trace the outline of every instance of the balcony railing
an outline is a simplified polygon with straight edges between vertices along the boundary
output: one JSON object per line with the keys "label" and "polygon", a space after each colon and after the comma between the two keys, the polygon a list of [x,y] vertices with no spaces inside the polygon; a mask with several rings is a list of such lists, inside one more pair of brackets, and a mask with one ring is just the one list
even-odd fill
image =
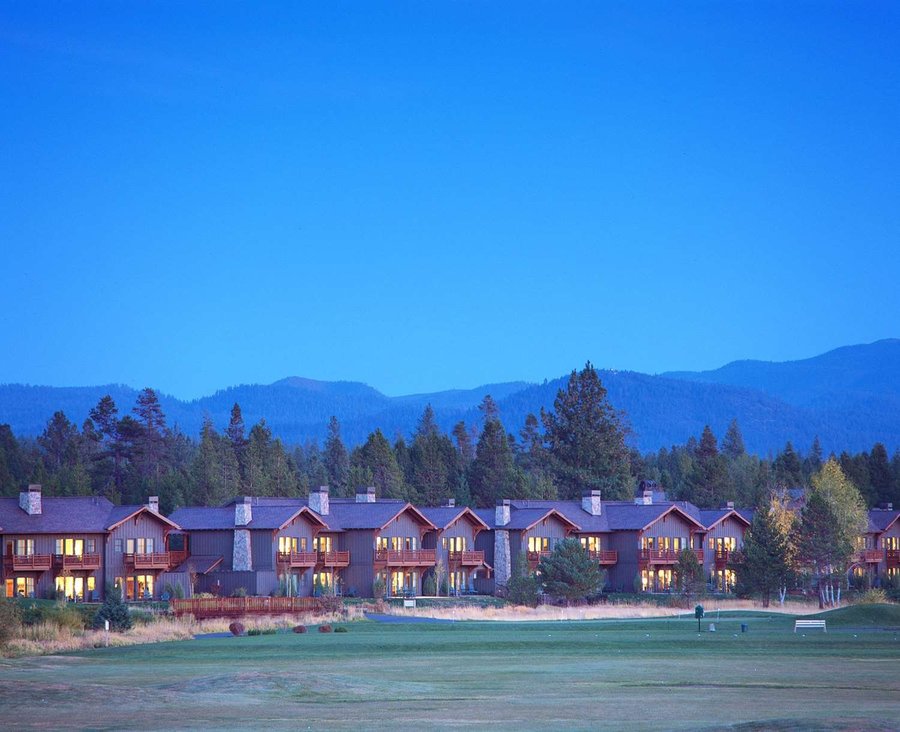
{"label": "balcony railing", "polygon": [[[664,549],[641,549],[639,552],[639,561],[644,563],[659,564],[675,564],[678,560],[682,550]],[[703,550],[699,549],[692,549],[697,557],[698,562],[703,563]]]}
{"label": "balcony railing", "polygon": [[46,554],[28,554],[26,555],[6,555],[4,558],[4,564],[7,570],[14,571],[45,571],[50,569],[52,565],[52,555]]}
{"label": "balcony railing", "polygon": [[56,555],[56,564],[63,570],[95,570],[100,568],[101,564],[101,556],[98,554],[92,554],[70,555],[62,554],[64,555]]}
{"label": "balcony railing", "polygon": [[124,559],[126,566],[132,567],[136,570],[167,570],[171,565],[170,553],[166,552],[157,552],[155,553],[143,553],[125,554]]}
{"label": "balcony railing", "polygon": [[276,558],[278,564],[285,567],[298,568],[311,568],[316,565],[317,557],[317,553],[305,551],[297,552],[292,551],[290,552],[278,552]]}
{"label": "balcony railing", "polygon": [[588,550],[589,556],[600,564],[603,565],[612,565],[617,563],[617,551],[613,550]]}
{"label": "balcony railing", "polygon": [[886,562],[889,567],[896,567],[900,566],[900,550],[894,549],[887,549],[885,558]]}
{"label": "balcony railing", "polygon": [[436,554],[435,550],[387,550],[381,549],[375,551],[375,563],[387,566],[407,566],[411,567],[420,566],[433,566],[436,562]]}
{"label": "balcony railing", "polygon": [[526,551],[526,557],[527,561],[531,564],[536,564],[540,562],[540,559],[546,556],[550,556],[552,552],[548,550],[539,550],[535,551]]}
{"label": "balcony railing", "polygon": [[882,561],[884,554],[882,550],[874,549],[865,549],[857,551],[856,561],[863,563],[871,563],[876,564]]}
{"label": "balcony railing", "polygon": [[182,550],[177,551],[170,551],[168,552],[170,560],[170,568],[173,569],[179,566],[186,561],[189,555],[189,552]]}
{"label": "balcony railing", "polygon": [[464,550],[462,551],[452,551],[448,552],[448,563],[464,566],[481,566],[484,562],[484,550]]}
{"label": "balcony railing", "polygon": [[350,560],[350,551],[331,551],[327,552],[321,551],[317,553],[317,565],[324,567],[345,567],[349,566]]}
{"label": "balcony railing", "polygon": [[727,567],[729,563],[734,563],[740,560],[740,552],[736,550],[716,550],[714,556],[714,561],[717,569],[722,569]]}

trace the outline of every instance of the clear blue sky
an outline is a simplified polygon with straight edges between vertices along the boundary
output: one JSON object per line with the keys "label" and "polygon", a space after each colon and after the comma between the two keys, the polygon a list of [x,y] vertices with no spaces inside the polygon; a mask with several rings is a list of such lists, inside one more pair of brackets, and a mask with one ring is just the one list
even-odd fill
{"label": "clear blue sky", "polygon": [[509,380],[554,378],[591,359],[597,366],[654,372],[715,367],[739,357],[781,360],[810,356],[840,345],[900,336],[900,6],[896,3],[636,3],[415,2],[306,4],[3,2],[0,16],[0,382],[69,385],[120,382],[192,398],[235,383],[269,382],[288,375],[365,381],[391,395]]}

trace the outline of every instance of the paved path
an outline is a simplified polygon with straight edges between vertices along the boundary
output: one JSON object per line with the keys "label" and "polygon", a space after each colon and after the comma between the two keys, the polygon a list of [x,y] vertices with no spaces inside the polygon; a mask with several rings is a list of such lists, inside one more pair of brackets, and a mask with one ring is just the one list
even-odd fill
{"label": "paved path", "polygon": [[418,616],[402,616],[364,612],[366,618],[377,622],[390,623],[421,623],[440,624],[453,623],[457,621],[450,619],[442,619]]}

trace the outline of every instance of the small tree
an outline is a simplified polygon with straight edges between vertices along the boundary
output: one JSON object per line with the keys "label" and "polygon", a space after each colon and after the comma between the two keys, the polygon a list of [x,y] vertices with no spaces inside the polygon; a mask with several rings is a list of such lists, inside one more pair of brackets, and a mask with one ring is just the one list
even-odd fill
{"label": "small tree", "polygon": [[122,601],[121,594],[117,588],[113,588],[108,591],[106,599],[95,615],[94,624],[95,628],[104,628],[104,621],[108,620],[111,630],[119,632],[128,630],[132,628],[133,624],[127,605]]}
{"label": "small tree", "polygon": [[433,573],[434,585],[435,590],[433,594],[448,594],[446,590],[447,586],[447,569],[441,558],[438,558],[434,567]]}
{"label": "small tree", "polygon": [[434,574],[430,574],[423,580],[423,594],[427,596],[433,596],[437,594],[437,585]]}
{"label": "small tree", "polygon": [[764,607],[768,607],[773,592],[778,592],[788,584],[791,574],[790,551],[786,537],[780,530],[772,511],[763,508],[755,512],[752,524],[744,539],[743,549],[740,560],[735,564],[740,594],[759,595]]}
{"label": "small tree", "polygon": [[4,647],[18,632],[21,622],[21,612],[17,603],[12,600],[2,599],[0,602],[0,648]]}
{"label": "small tree", "polygon": [[551,554],[543,557],[539,565],[539,572],[545,591],[551,595],[563,597],[568,601],[582,600],[598,591],[603,581],[603,576],[597,563],[576,539],[567,539],[558,543]]}
{"label": "small tree", "polygon": [[535,575],[527,571],[527,561],[523,554],[513,562],[512,575],[507,584],[507,597],[512,604],[534,607],[538,604],[539,581]]}
{"label": "small tree", "polygon": [[385,581],[378,577],[373,581],[373,596],[376,600],[380,600],[384,598],[386,589]]}
{"label": "small tree", "polygon": [[674,566],[675,584],[684,597],[688,605],[692,598],[702,593],[703,589],[703,569],[696,554],[692,549],[686,548],[681,551]]}

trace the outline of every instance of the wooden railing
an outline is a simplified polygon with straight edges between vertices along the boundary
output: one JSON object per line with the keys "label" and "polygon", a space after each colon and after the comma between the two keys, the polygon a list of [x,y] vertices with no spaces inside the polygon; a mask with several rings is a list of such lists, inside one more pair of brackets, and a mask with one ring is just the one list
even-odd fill
{"label": "wooden railing", "polygon": [[436,554],[435,550],[389,550],[381,549],[375,551],[375,563],[390,566],[419,566],[434,565],[436,562]]}
{"label": "wooden railing", "polygon": [[327,567],[347,567],[350,563],[350,551],[337,551],[323,552],[321,551],[317,553],[316,565]]}
{"label": "wooden railing", "polygon": [[880,563],[884,557],[884,554],[882,550],[874,549],[864,549],[862,550],[858,550],[856,557],[856,561],[863,563]]}
{"label": "wooden railing", "polygon": [[291,614],[303,612],[318,611],[323,607],[320,598],[302,597],[239,597],[237,598],[208,598],[174,599],[170,601],[170,608],[176,616],[192,614],[195,618],[226,617],[239,617],[247,615],[276,614]]}
{"label": "wooden railing", "polygon": [[886,549],[885,556],[886,562],[889,567],[895,567],[900,566],[900,550],[894,549]]}
{"label": "wooden railing", "polygon": [[716,568],[725,568],[729,563],[733,563],[739,559],[739,552],[736,550],[715,550],[714,559]]}
{"label": "wooden railing", "polygon": [[617,563],[617,551],[613,550],[587,550],[590,557],[602,565],[611,565]]}
{"label": "wooden railing", "polygon": [[293,552],[277,552],[276,559],[277,563],[283,566],[299,568],[311,568],[315,566],[317,559],[317,553],[304,551],[300,552]]}
{"label": "wooden railing", "polygon": [[[639,549],[639,561],[644,563],[675,564],[678,560],[679,556],[683,550],[663,549]],[[698,562],[703,563],[703,550],[699,549],[692,549],[697,557]]]}
{"label": "wooden railing", "polygon": [[137,570],[163,570],[168,569],[171,565],[170,553],[166,552],[158,552],[154,553],[143,553],[125,554],[124,559],[126,566],[130,566]]}
{"label": "wooden railing", "polygon": [[168,552],[170,559],[170,569],[173,569],[181,565],[189,556],[189,552],[182,550],[178,551],[170,551]]}
{"label": "wooden railing", "polygon": [[56,561],[62,570],[92,570],[99,569],[101,564],[101,559],[100,554],[64,555],[56,555]]}
{"label": "wooden railing", "polygon": [[45,571],[50,569],[52,565],[52,555],[46,554],[29,554],[27,555],[6,555],[4,558],[4,564],[7,570],[16,571]]}
{"label": "wooden railing", "polygon": [[464,550],[462,551],[452,551],[448,552],[448,559],[449,563],[464,566],[478,566],[484,563],[484,550]]}
{"label": "wooden railing", "polygon": [[530,551],[526,552],[526,558],[529,563],[538,563],[542,557],[549,556],[552,552],[548,550],[541,550],[537,551]]}

